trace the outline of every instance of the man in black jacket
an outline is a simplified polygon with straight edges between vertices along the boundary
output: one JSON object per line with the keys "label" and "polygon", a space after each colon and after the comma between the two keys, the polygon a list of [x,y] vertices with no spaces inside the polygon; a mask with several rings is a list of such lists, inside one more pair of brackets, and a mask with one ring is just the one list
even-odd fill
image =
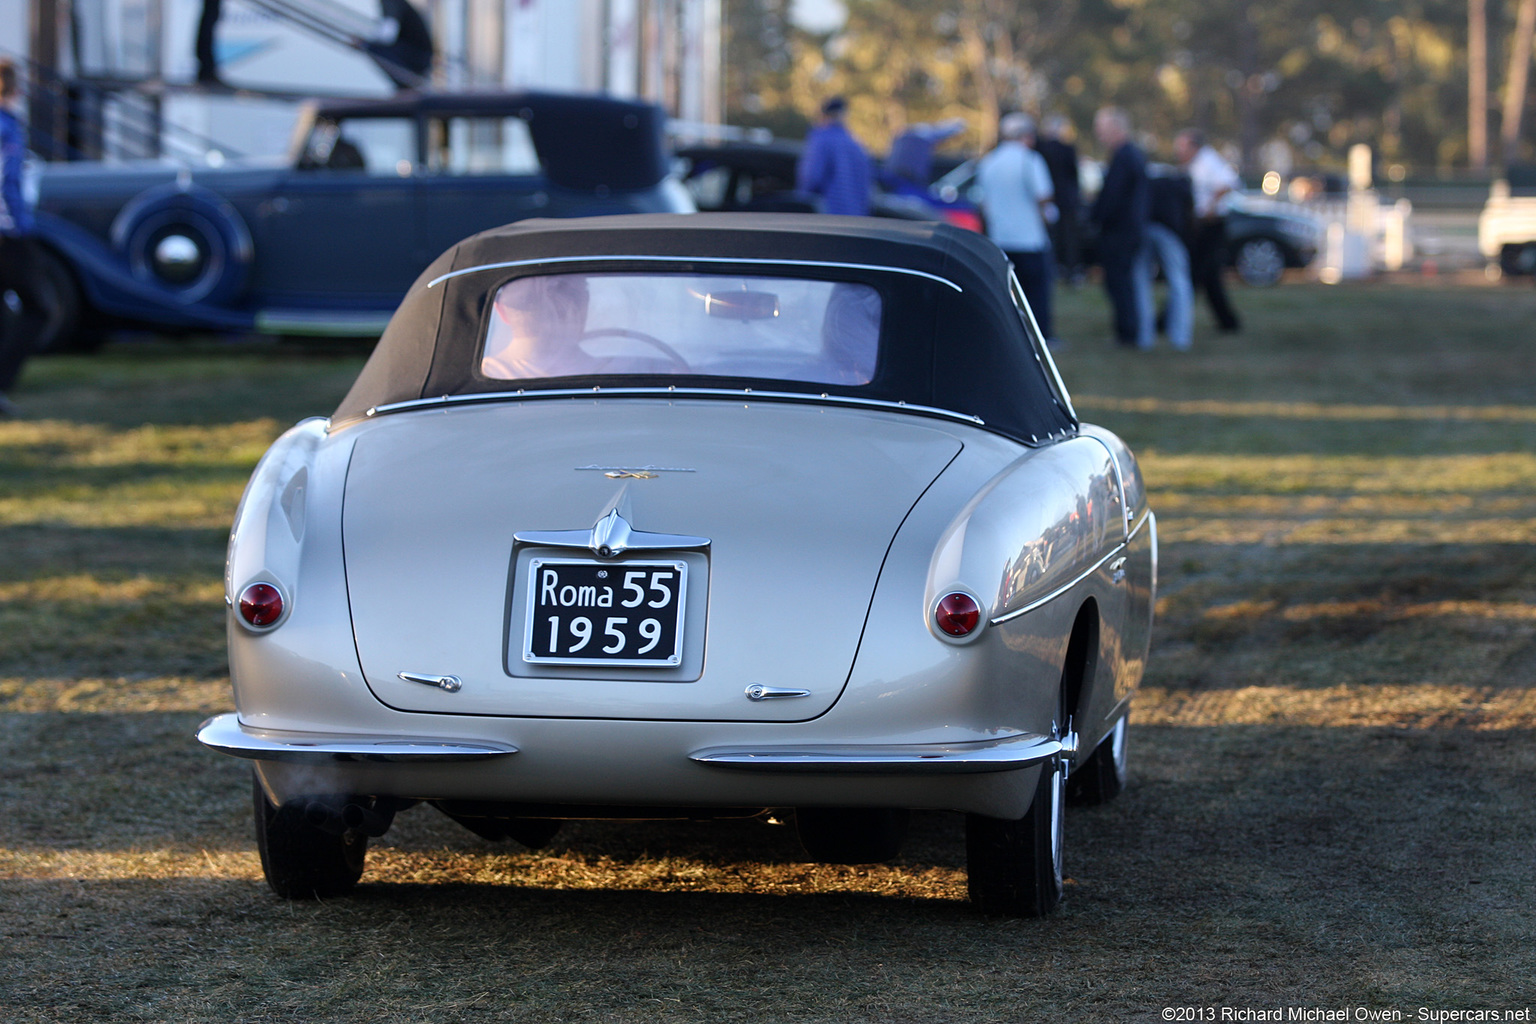
{"label": "man in black jacket", "polygon": [[1080,188],[1077,151],[1074,146],[1063,138],[1068,120],[1058,114],[1045,119],[1035,147],[1047,164],[1053,184],[1054,202],[1058,212],[1057,221],[1049,226],[1055,258],[1060,274],[1075,283],[1081,279],[1082,273],[1078,235],[1080,212]]}
{"label": "man in black jacket", "polygon": [[1097,112],[1094,123],[1095,136],[1110,158],[1101,189],[1092,209],[1092,217],[1098,226],[1098,254],[1104,277],[1104,286],[1112,305],[1115,338],[1119,344],[1131,347],[1137,346],[1140,327],[1136,282],[1138,264],[1141,259],[1150,202],[1148,176],[1145,156],[1131,140],[1129,118],[1119,107],[1104,107]]}

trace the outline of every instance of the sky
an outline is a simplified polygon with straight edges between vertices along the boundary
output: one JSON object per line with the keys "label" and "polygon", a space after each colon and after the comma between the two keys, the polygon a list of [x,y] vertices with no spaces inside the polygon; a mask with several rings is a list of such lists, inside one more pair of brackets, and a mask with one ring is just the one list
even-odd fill
{"label": "sky", "polygon": [[791,16],[798,25],[810,31],[827,31],[842,25],[845,19],[846,12],[839,0],[793,0]]}

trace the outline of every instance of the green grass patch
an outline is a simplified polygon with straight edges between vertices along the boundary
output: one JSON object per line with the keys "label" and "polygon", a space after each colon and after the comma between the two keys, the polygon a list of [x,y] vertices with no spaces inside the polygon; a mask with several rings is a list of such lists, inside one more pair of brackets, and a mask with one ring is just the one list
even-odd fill
{"label": "green grass patch", "polygon": [[97,357],[36,359],[16,396],[28,418],[0,424],[0,852],[0,1005],[4,1021],[888,1021],[1159,1020],[1162,1007],[1444,1009],[1525,1007],[1536,966],[1530,779],[1536,766],[1536,500],[1536,289],[1360,286],[1236,290],[1247,330],[1227,337],[1200,319],[1193,353],[1129,353],[1110,344],[1107,311],[1098,290],[1060,291],[1061,368],[1085,418],[1117,430],[1137,449],[1161,526],[1161,590],[1148,675],[1134,709],[1131,788],[1110,806],[1068,814],[1068,900],[1045,922],[984,922],[966,907],[961,818],[921,813],[902,858],[890,865],[842,869],[806,864],[790,829],[765,823],[573,823],[543,852],[483,842],[425,807],[408,811],[374,848],[358,894],[329,904],[289,904],[269,896],[253,851],[246,766],[198,748],[190,734],[203,715],[228,708],[221,578],[227,528],[246,476],[264,447],[293,421],[332,410],[361,364],[358,351],[212,342],[113,344]]}

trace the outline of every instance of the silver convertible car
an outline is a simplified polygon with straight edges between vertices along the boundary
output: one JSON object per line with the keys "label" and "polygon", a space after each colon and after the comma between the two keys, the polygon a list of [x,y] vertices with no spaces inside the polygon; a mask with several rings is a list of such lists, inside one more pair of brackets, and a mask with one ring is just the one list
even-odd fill
{"label": "silver convertible car", "polygon": [[238,713],[210,718],[197,734],[207,747],[253,761],[256,836],[267,881],[283,897],[337,894],[360,879],[366,846],[403,809],[425,801],[482,837],[543,845],[566,818],[792,817],[810,858],[851,864],[895,858],[912,808],[964,812],[970,897],[986,914],[1041,915],[1061,899],[1064,805],[1110,799],[1125,785],[1127,719],[1148,651],[1156,572],[1156,529],[1135,458],[1114,434],[1079,421],[1002,253],[980,235],[940,224],[802,215],[725,214],[526,221],[470,237],[440,256],[413,285],[349,394],[330,418],[305,420],[280,437],[256,468],[236,516],[227,559],[230,667]]}

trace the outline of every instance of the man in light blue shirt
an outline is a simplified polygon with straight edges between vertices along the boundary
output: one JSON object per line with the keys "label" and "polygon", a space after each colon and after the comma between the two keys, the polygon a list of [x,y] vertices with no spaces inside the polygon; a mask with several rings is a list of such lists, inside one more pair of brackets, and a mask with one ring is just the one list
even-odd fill
{"label": "man in light blue shirt", "polygon": [[870,213],[870,194],[873,183],[873,164],[865,150],[848,131],[843,121],[847,102],[841,97],[834,97],[823,103],[821,121],[808,133],[797,171],[797,189],[822,197],[822,213],[863,216]]}
{"label": "man in light blue shirt", "polygon": [[1052,297],[1054,259],[1047,224],[1054,211],[1052,178],[1044,158],[1032,148],[1036,132],[1034,119],[1024,113],[1009,113],[999,123],[999,146],[980,160],[976,176],[988,235],[1009,257],[1044,339],[1053,340]]}

